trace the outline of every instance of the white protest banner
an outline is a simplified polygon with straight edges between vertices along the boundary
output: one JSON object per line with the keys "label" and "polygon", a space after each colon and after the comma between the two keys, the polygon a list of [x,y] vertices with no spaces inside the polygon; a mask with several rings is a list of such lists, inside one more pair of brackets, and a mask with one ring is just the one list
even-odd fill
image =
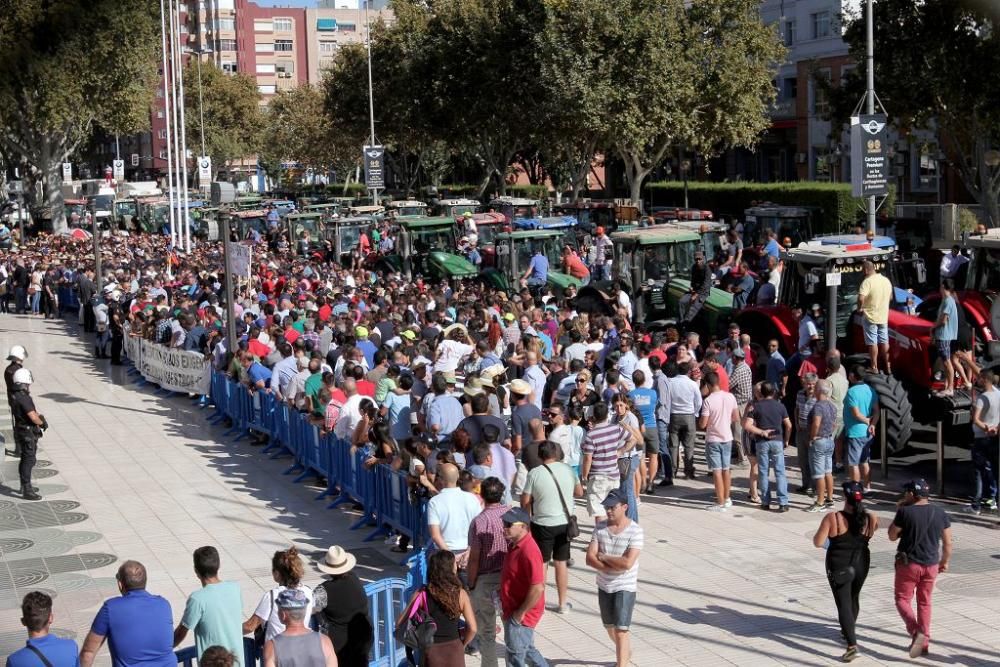
{"label": "white protest banner", "polygon": [[201,394],[209,394],[211,365],[200,353],[169,348],[142,339],[141,346],[140,361],[137,365],[143,377],[165,389],[182,393]]}
{"label": "white protest banner", "polygon": [[141,348],[141,338],[131,335],[131,329],[128,323],[123,324],[124,336],[124,347],[127,358],[132,361],[136,368],[140,368]]}
{"label": "white protest banner", "polygon": [[233,276],[238,277],[244,275],[249,275],[251,260],[251,251],[250,246],[240,243],[230,243],[229,248],[230,253],[229,258],[230,270]]}

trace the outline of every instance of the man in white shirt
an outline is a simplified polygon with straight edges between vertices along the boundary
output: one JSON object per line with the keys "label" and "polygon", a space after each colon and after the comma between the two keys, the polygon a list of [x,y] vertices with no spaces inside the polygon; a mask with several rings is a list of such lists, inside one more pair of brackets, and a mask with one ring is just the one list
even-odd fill
{"label": "man in white shirt", "polygon": [[465,569],[468,546],[469,527],[482,508],[478,498],[475,494],[464,491],[457,487],[459,471],[455,464],[443,463],[438,466],[437,479],[443,484],[440,492],[428,501],[427,512],[427,519],[430,537],[435,549],[449,551],[455,554],[459,569]]}
{"label": "man in white shirt", "polygon": [[958,245],[954,245],[950,253],[944,254],[941,261],[940,268],[940,275],[942,279],[947,278],[954,279],[961,267],[970,261],[966,256],[962,254]]}
{"label": "man in white shirt", "polygon": [[538,364],[538,356],[536,352],[532,351],[525,352],[525,363],[523,379],[531,386],[532,392],[532,401],[541,411],[546,377],[544,371]]}
{"label": "man in white shirt", "polygon": [[670,403],[670,418],[669,433],[671,458],[676,472],[680,470],[678,457],[682,444],[684,451],[684,471],[686,479],[695,479],[694,452],[697,416],[702,410],[702,397],[699,385],[687,375],[690,370],[689,362],[679,364],[669,362],[665,373],[669,383]]}
{"label": "man in white shirt", "polygon": [[352,437],[354,431],[361,419],[361,407],[363,402],[367,401],[372,402],[370,398],[358,394],[355,379],[349,378],[344,381],[342,388],[347,399],[342,408],[337,422],[334,427],[334,435],[341,439],[348,439]]}
{"label": "man in white shirt", "polygon": [[[798,349],[807,356],[812,350],[811,344],[815,341],[819,341],[819,334],[814,317],[808,312],[803,312],[800,318],[798,328]],[[818,305],[813,307],[818,309]]]}

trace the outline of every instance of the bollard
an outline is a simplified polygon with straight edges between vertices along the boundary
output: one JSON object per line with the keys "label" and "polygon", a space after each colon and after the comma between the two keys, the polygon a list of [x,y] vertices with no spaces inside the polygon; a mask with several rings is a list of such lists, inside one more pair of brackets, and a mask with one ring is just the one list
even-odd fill
{"label": "bollard", "polygon": [[882,478],[883,482],[888,479],[888,460],[889,454],[888,450],[886,418],[886,410],[882,409],[880,416],[880,426],[882,446],[881,460],[880,462]]}

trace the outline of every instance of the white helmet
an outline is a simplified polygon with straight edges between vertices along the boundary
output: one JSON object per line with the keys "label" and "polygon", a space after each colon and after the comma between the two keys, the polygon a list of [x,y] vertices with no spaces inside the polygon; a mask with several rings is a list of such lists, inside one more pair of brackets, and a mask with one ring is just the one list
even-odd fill
{"label": "white helmet", "polygon": [[13,345],[10,349],[7,359],[16,359],[23,362],[28,355],[24,347],[20,345]]}
{"label": "white helmet", "polygon": [[30,370],[23,368],[16,370],[13,376],[13,384],[22,384],[29,385],[33,383],[33,378]]}

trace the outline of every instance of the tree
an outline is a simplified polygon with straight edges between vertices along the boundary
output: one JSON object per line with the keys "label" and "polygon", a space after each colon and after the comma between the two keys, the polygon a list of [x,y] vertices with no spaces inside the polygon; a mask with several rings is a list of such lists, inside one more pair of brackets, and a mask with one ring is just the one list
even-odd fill
{"label": "tree", "polygon": [[34,193],[34,184],[41,180],[45,205],[49,208],[56,231],[66,228],[60,184],[60,165],[99,127],[109,133],[128,134],[148,127],[150,107],[159,76],[158,72],[160,36],[158,7],[144,0],[95,0],[85,3],[62,0],[6,0],[0,3],[0,124],[0,144],[9,159],[28,165],[26,192]]}
{"label": "tree", "polygon": [[212,159],[213,167],[217,173],[224,164],[227,172],[231,170],[233,161],[256,153],[260,145],[263,118],[260,106],[260,96],[255,79],[243,73],[229,75],[210,62],[202,63],[201,70],[202,108],[199,112],[199,98],[197,94],[199,83],[198,67],[196,62],[190,62],[184,71],[186,132],[189,140],[200,135],[202,130],[201,119],[203,115],[206,152]]}
{"label": "tree", "polygon": [[[981,5],[959,0],[877,0],[874,4],[875,74],[876,90],[889,115],[890,120],[904,136],[916,128],[936,128],[942,141],[941,147],[949,157],[966,188],[981,206],[994,226],[1000,224],[1000,157],[993,148],[1000,142],[1000,36],[996,29],[998,18],[995,7],[991,16],[986,2]],[[849,74],[843,86],[832,95],[832,109],[835,121],[845,122],[865,89],[866,69],[865,62],[866,30],[864,16],[848,19],[845,38],[859,66]]]}

